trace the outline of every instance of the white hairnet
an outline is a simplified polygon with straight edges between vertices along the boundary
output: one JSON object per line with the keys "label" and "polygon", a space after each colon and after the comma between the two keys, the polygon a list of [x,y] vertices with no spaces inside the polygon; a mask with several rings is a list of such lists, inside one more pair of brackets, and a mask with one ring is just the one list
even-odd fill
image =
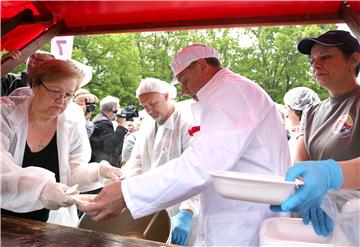
{"label": "white hairnet", "polygon": [[215,58],[219,59],[220,58],[220,54],[218,51],[211,47],[206,45],[198,44],[193,44],[195,45],[190,45],[184,48],[180,51],[176,53],[170,65],[172,69],[174,76],[175,77],[193,62],[198,60],[201,58]]}
{"label": "white hairnet", "polygon": [[156,92],[164,94],[167,93],[169,94],[169,98],[173,99],[177,96],[177,92],[176,88],[172,85],[164,81],[154,78],[144,78],[140,83],[136,91],[136,96],[138,99],[139,95],[141,95],[145,93],[152,92]]}
{"label": "white hairnet", "polygon": [[295,110],[302,111],[309,105],[315,104],[320,102],[320,100],[316,92],[306,87],[297,87],[288,91],[284,96],[284,104],[288,106],[292,109]]}

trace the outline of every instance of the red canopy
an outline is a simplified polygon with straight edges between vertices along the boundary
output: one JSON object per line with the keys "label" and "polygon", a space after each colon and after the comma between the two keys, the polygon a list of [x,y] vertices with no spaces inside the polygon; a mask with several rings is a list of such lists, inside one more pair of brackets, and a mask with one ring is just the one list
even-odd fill
{"label": "red canopy", "polygon": [[139,1],[85,1],[1,1],[1,49],[11,50],[15,48],[20,49],[27,47],[28,51],[24,55],[29,55],[54,36],[65,35],[74,35],[125,32],[186,29],[195,28],[249,26],[328,23],[334,23],[345,22],[352,25],[354,35],[360,35],[360,1],[354,1],[288,1],[179,1],[175,0]]}

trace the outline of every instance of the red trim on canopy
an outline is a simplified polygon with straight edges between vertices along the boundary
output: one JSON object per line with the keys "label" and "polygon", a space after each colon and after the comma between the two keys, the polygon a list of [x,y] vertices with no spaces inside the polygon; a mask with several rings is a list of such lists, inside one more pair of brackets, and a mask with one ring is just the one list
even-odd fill
{"label": "red trim on canopy", "polygon": [[[20,49],[40,35],[44,31],[59,21],[63,21],[64,25],[59,35],[73,35],[120,32],[167,30],[174,30],[196,28],[223,27],[298,24],[331,23],[344,22],[339,14],[344,1],[235,1],[165,1],[1,1],[1,20],[2,26],[18,13],[27,8],[33,11],[33,24],[24,23],[1,37],[1,49],[11,50],[15,48]],[[347,1],[353,11],[360,14],[360,5],[358,1]],[[43,18],[49,14],[54,18],[50,21]]]}

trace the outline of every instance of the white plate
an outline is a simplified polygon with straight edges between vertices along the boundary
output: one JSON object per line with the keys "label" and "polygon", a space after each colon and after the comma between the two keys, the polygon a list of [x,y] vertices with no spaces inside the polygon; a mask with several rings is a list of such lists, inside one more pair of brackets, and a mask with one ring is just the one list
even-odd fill
{"label": "white plate", "polygon": [[76,202],[76,204],[82,206],[86,206],[90,204],[91,203],[90,200],[91,199],[95,198],[97,195],[95,194],[80,194],[76,195],[72,195],[72,197]]}
{"label": "white plate", "polygon": [[248,173],[232,171],[216,171],[208,173],[211,175],[216,191],[221,195],[227,198],[252,202],[271,204],[277,205],[285,200],[294,192],[296,187],[302,183],[302,181],[298,180],[291,182],[285,181],[284,177],[280,176],[261,174]]}

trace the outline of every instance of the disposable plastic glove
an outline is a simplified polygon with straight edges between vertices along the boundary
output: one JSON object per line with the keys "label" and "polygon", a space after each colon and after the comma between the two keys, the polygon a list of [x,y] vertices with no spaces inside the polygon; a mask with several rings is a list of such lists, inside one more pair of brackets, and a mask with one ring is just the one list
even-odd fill
{"label": "disposable plastic glove", "polygon": [[56,210],[60,208],[61,207],[67,207],[72,205],[75,204],[75,200],[71,197],[71,194],[66,194],[66,191],[70,188],[64,184],[52,182],[48,182],[42,191],[41,196],[40,194],[40,199],[44,207],[45,208],[51,210]]}
{"label": "disposable plastic glove", "polygon": [[284,202],[281,205],[281,210],[286,212],[289,211],[302,212],[306,210],[310,207],[316,207],[320,205],[327,191],[327,190],[341,187],[343,183],[343,176],[341,168],[335,160],[321,160],[319,161],[309,161],[299,162],[289,169],[286,175],[286,181],[294,181],[298,176],[303,178],[304,185],[299,186],[299,189]]}
{"label": "disposable plastic glove", "polygon": [[171,243],[179,245],[184,245],[187,243],[190,230],[190,227],[192,218],[192,214],[185,210],[181,210],[179,213],[171,218],[172,232],[172,238]]}
{"label": "disposable plastic glove", "polygon": [[330,235],[329,234],[333,229],[333,222],[329,216],[319,207],[313,207],[308,209],[303,212],[303,220],[304,224],[308,225],[310,221],[312,224],[313,228],[318,235],[326,236]]}
{"label": "disposable plastic glove", "polygon": [[110,179],[114,181],[118,181],[122,175],[120,168],[115,167],[111,165],[106,161],[104,160],[100,162],[101,166],[99,170],[100,176]]}

